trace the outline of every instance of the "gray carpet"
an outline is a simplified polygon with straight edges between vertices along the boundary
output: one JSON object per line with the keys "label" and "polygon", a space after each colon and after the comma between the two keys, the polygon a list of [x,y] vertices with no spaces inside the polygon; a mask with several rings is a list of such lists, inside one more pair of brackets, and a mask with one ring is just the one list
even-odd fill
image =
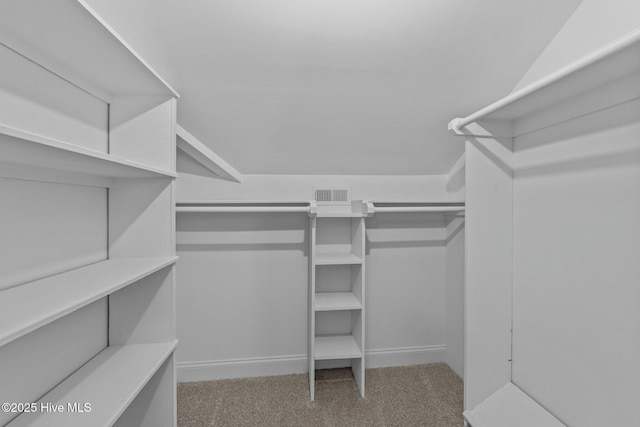
{"label": "gray carpet", "polygon": [[410,427],[414,426],[441,427],[462,427],[462,401],[463,385],[459,377],[445,363],[415,366],[366,369],[366,398],[362,399],[349,369],[338,369],[316,372],[316,398],[314,402],[309,401],[308,375],[291,375],[178,384],[178,427],[233,427],[240,426],[307,427],[350,427],[354,426],[373,427]]}

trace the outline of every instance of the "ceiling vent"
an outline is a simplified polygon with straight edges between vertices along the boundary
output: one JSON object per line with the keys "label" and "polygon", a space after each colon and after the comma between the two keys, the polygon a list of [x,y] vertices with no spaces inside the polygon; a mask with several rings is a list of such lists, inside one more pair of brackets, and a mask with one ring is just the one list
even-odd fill
{"label": "ceiling vent", "polygon": [[346,189],[315,189],[314,194],[314,198],[319,205],[337,205],[350,204],[351,200],[350,194],[350,190]]}

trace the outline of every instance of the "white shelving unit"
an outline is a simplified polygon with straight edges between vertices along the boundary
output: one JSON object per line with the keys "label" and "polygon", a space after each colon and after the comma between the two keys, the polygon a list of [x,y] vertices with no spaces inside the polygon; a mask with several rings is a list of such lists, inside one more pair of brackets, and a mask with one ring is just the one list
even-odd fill
{"label": "white shelving unit", "polygon": [[310,241],[309,340],[309,379],[311,400],[315,400],[315,369],[322,368],[315,361],[332,361],[332,366],[350,366],[361,394],[364,398],[365,388],[365,365],[364,361],[365,335],[365,218],[367,210],[362,208],[362,202],[352,202],[351,209],[326,206],[319,206],[312,210],[310,221],[311,237]]}
{"label": "white shelving unit", "polygon": [[[496,426],[630,425],[638,423],[634,403],[640,399],[638,388],[640,345],[638,334],[637,267],[640,205],[638,201],[640,100],[640,30],[635,30],[582,58],[468,116],[451,120],[449,130],[465,139],[466,196],[465,243],[465,418],[471,427]],[[603,347],[616,349],[615,364],[604,353],[584,350]]]}
{"label": "white shelving unit", "polygon": [[[26,413],[9,425],[13,427],[29,426],[34,427],[49,427],[53,419],[59,425],[82,427],[87,425],[82,412],[75,413],[68,410],[68,403],[84,402],[88,403],[97,402],[88,407],[80,406],[83,411],[90,410],[86,413],[91,415],[91,425],[114,425],[163,364],[171,355],[177,342],[143,344],[119,346],[109,346],[44,396],[37,402],[37,406],[50,404],[54,406],[63,405],[64,410],[54,416],[42,411]],[[118,380],[114,381],[116,375]]]}
{"label": "white shelving unit", "polygon": [[[4,402],[37,402],[36,412],[1,412],[0,426],[176,426],[174,351],[177,345],[175,327],[175,179],[176,92],[98,16],[82,1],[64,0],[51,3],[27,0],[4,5],[0,18],[0,56],[4,65],[0,85],[0,195],[5,203],[0,213],[3,241],[0,256],[0,398]],[[62,411],[43,410],[41,404],[62,405]]]}

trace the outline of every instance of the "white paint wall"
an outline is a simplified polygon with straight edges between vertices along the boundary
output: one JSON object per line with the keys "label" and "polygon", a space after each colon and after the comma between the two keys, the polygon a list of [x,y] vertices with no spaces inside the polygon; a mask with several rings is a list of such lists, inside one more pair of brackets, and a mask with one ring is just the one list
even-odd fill
{"label": "white paint wall", "polygon": [[513,382],[567,425],[588,427],[637,425],[637,403],[640,399],[640,368],[638,362],[640,355],[640,287],[637,282],[640,275],[640,130],[640,102],[636,100],[516,139],[514,146],[514,205]]}
{"label": "white paint wall", "polygon": [[2,125],[41,135],[101,152],[107,152],[108,146],[107,124],[108,120],[108,108],[107,104],[90,95],[68,82],[42,68],[4,45],[0,45],[0,61],[3,67],[0,76],[0,117],[2,117]]}
{"label": "white paint wall", "polygon": [[[305,372],[307,355],[308,217],[304,214],[182,214],[177,217],[177,248],[179,257],[177,288],[177,320],[180,345],[176,355],[180,381],[228,377]],[[367,220],[367,365],[371,367],[444,361],[445,337],[445,298],[446,226],[443,214],[379,214]],[[178,163],[180,176],[177,183],[178,200],[310,200],[315,186],[349,186],[354,199],[383,200],[459,200],[459,192],[447,193],[447,176],[284,176],[248,175],[242,184],[216,179],[181,152]]]}
{"label": "white paint wall", "polygon": [[572,15],[514,89],[519,89],[576,60],[640,27],[640,2],[636,0],[618,0],[614,1],[600,0],[583,0]]}
{"label": "white paint wall", "polygon": [[107,191],[103,188],[48,183],[15,179],[0,178],[0,199],[3,205],[0,211],[0,222],[3,226],[0,250],[0,289],[8,288],[103,260],[107,258]]}
{"label": "white paint wall", "polygon": [[[180,257],[177,269],[177,329],[180,342],[177,352],[179,380],[189,380],[225,377],[259,375],[264,368],[271,374],[304,371],[307,345],[307,263],[308,239],[307,232],[308,216],[303,214],[179,214],[177,218],[177,253]],[[185,362],[189,369],[183,369]]]}
{"label": "white paint wall", "polygon": [[189,156],[179,151],[177,161],[180,177],[177,182],[178,201],[211,200],[284,200],[307,201],[312,199],[314,188],[342,188],[347,187],[351,189],[352,200],[364,199],[374,201],[392,201],[431,200],[439,203],[444,200],[459,201],[459,195],[447,192],[447,175],[396,176],[370,175],[243,175],[243,183],[232,182],[220,179]]}
{"label": "white paint wall", "polygon": [[445,227],[444,216],[440,214],[406,214],[390,213],[375,215],[366,221],[366,276],[367,280],[366,309],[366,345],[369,357],[367,361],[367,367],[443,361],[445,315],[444,311],[445,291]]}

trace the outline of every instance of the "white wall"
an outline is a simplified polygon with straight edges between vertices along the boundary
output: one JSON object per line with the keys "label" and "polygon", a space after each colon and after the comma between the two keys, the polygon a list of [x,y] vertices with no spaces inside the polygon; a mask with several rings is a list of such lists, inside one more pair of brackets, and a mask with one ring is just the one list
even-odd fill
{"label": "white wall", "polygon": [[640,101],[636,100],[516,139],[514,145],[514,209],[513,382],[566,424],[585,427],[638,425],[637,404],[640,399],[640,333],[640,288],[637,281],[640,276],[640,175]]}
{"label": "white wall", "polygon": [[[0,241],[0,290],[80,267],[107,259],[107,190],[103,188],[12,179],[0,178],[0,197],[2,204],[0,211],[1,236]],[[107,300],[102,299],[5,345],[0,348],[0,400],[8,402],[34,402],[100,351],[107,345]],[[0,423],[4,425],[17,414],[0,413]]]}
{"label": "white wall", "polygon": [[[306,371],[307,320],[308,217],[304,214],[179,214],[177,222],[178,256],[177,319],[180,344],[177,354],[179,379],[183,381],[229,377],[302,372]],[[380,214],[367,221],[367,363],[369,367],[434,362],[443,361],[445,340],[445,225],[443,216],[436,214]]]}
{"label": "white wall", "polygon": [[583,0],[558,33],[517,85],[514,90],[519,89],[576,60],[640,27],[640,2],[636,0]]}
{"label": "white wall", "polygon": [[342,188],[346,187],[351,189],[352,200],[364,199],[374,201],[392,201],[431,200],[439,203],[444,200],[459,201],[459,194],[447,192],[447,175],[396,176],[364,175],[243,175],[243,182],[239,183],[222,180],[184,153],[179,150],[177,161],[180,177],[177,183],[178,201],[211,200],[283,200],[308,201],[312,199],[314,188]]}

